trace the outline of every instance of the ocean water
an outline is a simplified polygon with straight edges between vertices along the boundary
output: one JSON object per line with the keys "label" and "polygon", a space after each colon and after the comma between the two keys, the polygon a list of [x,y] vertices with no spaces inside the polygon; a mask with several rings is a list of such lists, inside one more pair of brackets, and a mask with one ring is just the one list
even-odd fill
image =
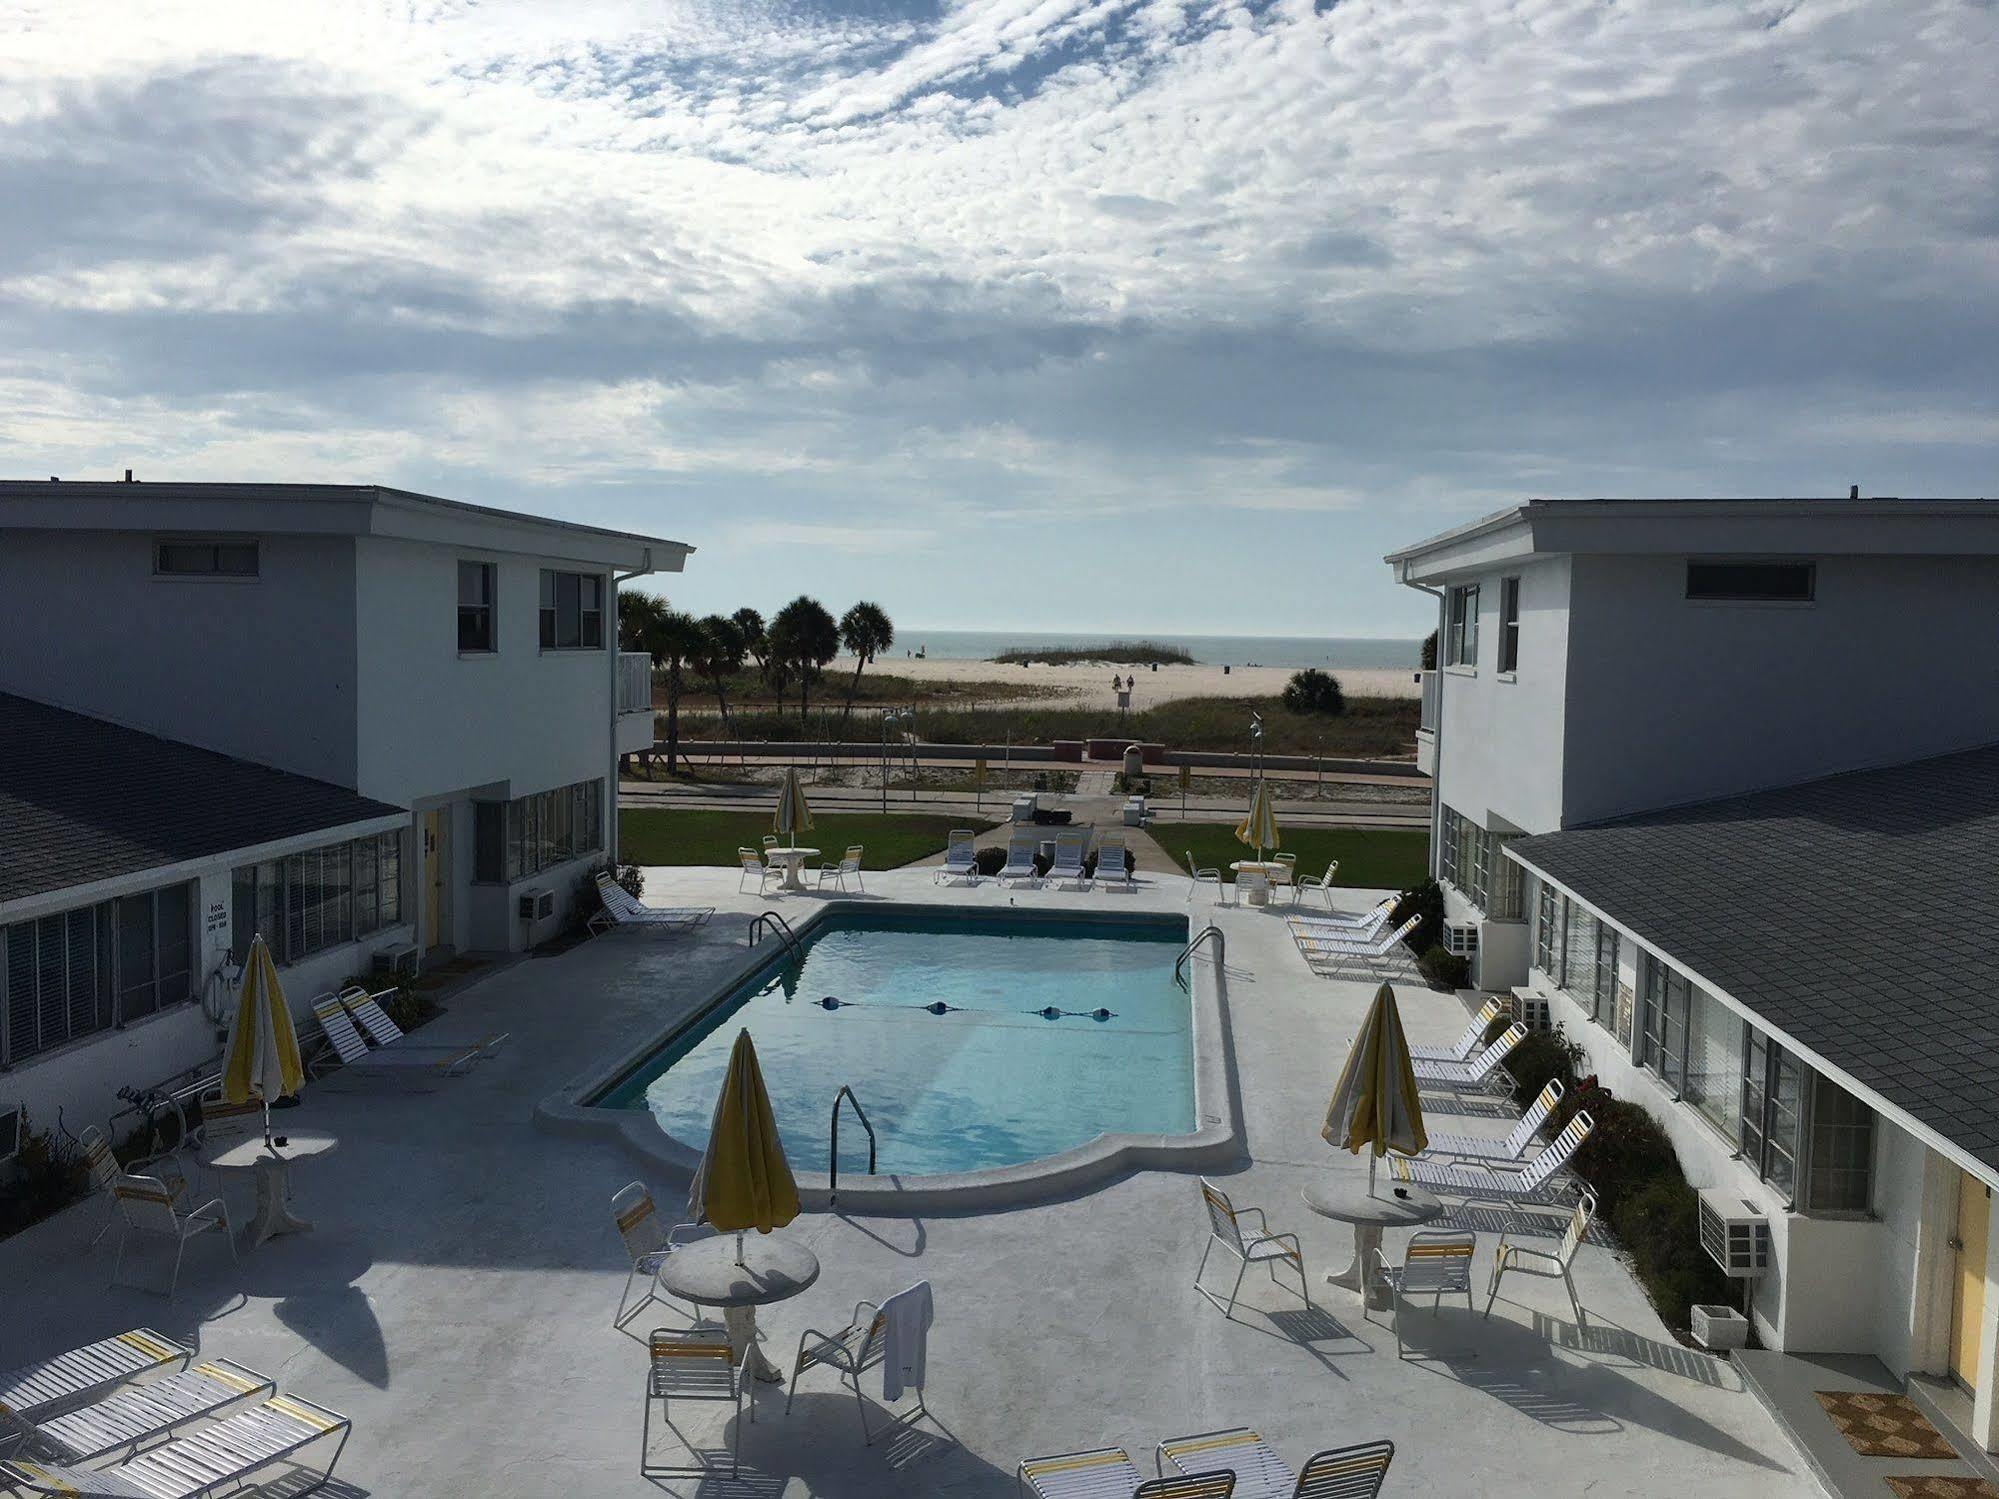
{"label": "ocean water", "polygon": [[925,630],[898,626],[895,647],[883,659],[883,665],[920,649],[930,659],[987,660],[1005,650],[1022,647],[1091,646],[1118,638],[1151,640],[1183,649],[1203,665],[1268,666],[1295,670],[1314,666],[1332,669],[1417,669],[1421,642],[1416,639],[1336,638],[1180,635],[1145,632],[1066,632]]}
{"label": "ocean water", "polygon": [[[1187,1133],[1195,1124],[1190,999],[1173,981],[1173,964],[1187,937],[1185,920],[1109,926],[1021,916],[973,921],[953,916],[873,912],[832,918],[809,933],[802,953],[739,989],[598,1101],[599,1107],[647,1109],[674,1139],[703,1149],[737,1032],[749,1028],[788,1158],[796,1169],[826,1170],[829,1111],[840,1085],[851,1084],[879,1136],[879,1172],[930,1175],[1017,1164],[1058,1153],[1107,1132]],[[841,1134],[842,1174],[866,1170],[866,1136],[850,1119]],[[1039,1012],[1049,1007],[1073,1013],[1050,1019]]]}

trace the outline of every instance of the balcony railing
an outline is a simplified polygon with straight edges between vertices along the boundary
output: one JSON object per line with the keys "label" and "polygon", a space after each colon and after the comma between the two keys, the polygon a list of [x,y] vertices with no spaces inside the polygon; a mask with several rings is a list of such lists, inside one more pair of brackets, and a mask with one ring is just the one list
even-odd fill
{"label": "balcony railing", "polygon": [[652,707],[651,661],[647,652],[620,652],[617,661],[617,710],[619,714],[650,712]]}
{"label": "balcony railing", "polygon": [[1435,671],[1422,671],[1415,674],[1420,685],[1421,701],[1419,727],[1421,731],[1435,733],[1438,707],[1439,674]]}

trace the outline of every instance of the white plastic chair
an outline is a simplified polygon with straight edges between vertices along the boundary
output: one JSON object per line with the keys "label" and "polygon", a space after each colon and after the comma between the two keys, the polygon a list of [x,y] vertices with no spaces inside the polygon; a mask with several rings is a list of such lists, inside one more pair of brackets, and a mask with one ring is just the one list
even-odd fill
{"label": "white plastic chair", "polygon": [[871,1429],[860,1385],[861,1373],[879,1366],[885,1357],[888,1320],[880,1305],[864,1300],[857,1303],[848,1326],[830,1335],[810,1328],[801,1335],[785,1409],[788,1416],[802,1375],[811,1367],[829,1367],[854,1394],[866,1443],[871,1444],[887,1431],[910,1424],[927,1414],[922,1387],[916,1385],[916,1405],[891,1418],[880,1430]]}
{"label": "white plastic chair", "polygon": [[662,1422],[671,1429],[670,1400],[728,1403],[735,1409],[729,1476],[738,1476],[743,1429],[742,1410],[745,1375],[734,1360],[728,1335],[719,1328],[704,1326],[686,1330],[654,1328],[648,1337],[648,1368],[643,1417],[640,1473],[642,1477],[708,1477],[712,1470],[701,1463],[681,1468],[660,1466],[651,1462],[650,1423],[655,1401],[660,1406]]}
{"label": "white plastic chair", "polygon": [[1079,888],[1087,888],[1088,880],[1084,872],[1085,841],[1081,832],[1067,832],[1057,836],[1054,842],[1053,858],[1048,878],[1058,885],[1073,884]]}
{"label": "white plastic chair", "polygon": [[1314,892],[1320,894],[1329,912],[1334,909],[1332,895],[1340,860],[1332,859],[1321,877],[1306,876],[1296,880],[1293,901],[1294,906],[1300,902],[1305,893]]}
{"label": "white plastic chair", "polygon": [[110,1284],[119,1286],[123,1259],[132,1234],[169,1240],[175,1245],[175,1258],[167,1294],[170,1300],[174,1297],[186,1245],[191,1239],[210,1231],[219,1232],[228,1246],[233,1262],[238,1256],[223,1200],[218,1197],[182,1213],[173,1195],[160,1178],[122,1174],[110,1188],[124,1224]]}
{"label": "white plastic chair", "polygon": [[1034,834],[1011,834],[1008,841],[1007,861],[997,878],[1003,883],[1022,881],[1033,882],[1039,878],[1036,868],[1039,840]]}
{"label": "white plastic chair", "polygon": [[[1262,1209],[1253,1207],[1236,1209],[1224,1192],[1203,1177],[1199,1184],[1210,1219],[1211,1232],[1194,1279],[1195,1289],[1232,1318],[1242,1279],[1251,1264],[1267,1265],[1274,1283],[1278,1283],[1278,1266],[1288,1264],[1298,1275],[1302,1300],[1311,1307],[1298,1237],[1294,1234],[1271,1232]],[[1238,1273],[1226,1304],[1200,1283],[1210,1253],[1218,1244],[1239,1259]],[[1241,1220],[1254,1217],[1255,1226],[1245,1233]]]}
{"label": "white plastic chair", "polygon": [[1297,854],[1279,852],[1272,855],[1272,862],[1279,867],[1272,872],[1271,879],[1274,894],[1279,886],[1290,890],[1292,905],[1297,905],[1298,887],[1296,876]]}
{"label": "white plastic chair", "polygon": [[1190,885],[1188,889],[1187,899],[1190,904],[1194,888],[1204,881],[1212,881],[1216,888],[1215,903],[1219,905],[1224,903],[1224,894],[1226,887],[1222,879],[1219,867],[1209,867],[1205,868],[1198,866],[1192,850],[1186,850],[1186,857],[1190,875]]}
{"label": "white plastic chair", "polygon": [[[1433,1314],[1440,1309],[1443,1295],[1464,1295],[1468,1312],[1476,1311],[1472,1303],[1471,1270],[1477,1236],[1469,1230],[1424,1230],[1414,1233],[1406,1245],[1402,1265],[1391,1265],[1381,1248],[1375,1248],[1371,1278],[1389,1289],[1393,1297],[1398,1356],[1402,1356],[1404,1344],[1402,1326],[1407,1297],[1426,1294],[1433,1297]],[[1364,1296],[1362,1314],[1368,1313]]]}
{"label": "white plastic chair", "polygon": [[1550,1079],[1511,1131],[1501,1140],[1448,1132],[1430,1133],[1426,1152],[1439,1156],[1490,1162],[1518,1162],[1524,1159],[1527,1149],[1564,1094],[1563,1086],[1558,1079]]}
{"label": "white plastic chair", "polygon": [[1183,1473],[1222,1465],[1236,1474],[1236,1499],[1371,1499],[1378,1494],[1394,1454],[1394,1443],[1382,1440],[1314,1453],[1296,1476],[1257,1431],[1240,1428],[1169,1439],[1158,1444],[1155,1461],[1162,1473],[1168,1461]]}
{"label": "white plastic chair", "polygon": [[[612,1326],[620,1330],[649,1303],[669,1304],[657,1280],[658,1271],[682,1243],[711,1236],[713,1231],[687,1222],[664,1227],[649,1189],[642,1182],[634,1181],[614,1194],[611,1204],[616,1230],[632,1262]],[[634,1282],[642,1275],[650,1282],[646,1293],[638,1302],[627,1305]]]}
{"label": "white plastic chair", "polygon": [[766,863],[757,850],[739,846],[739,862],[742,870],[739,879],[739,893],[753,877],[757,881],[758,893],[762,894],[770,881],[782,879],[782,870]]}
{"label": "white plastic chair", "polygon": [[861,877],[864,846],[854,845],[847,848],[837,865],[822,868],[818,875],[818,886],[822,888],[831,880],[837,888],[845,890],[847,877],[851,876],[860,890],[865,894],[865,887]]}
{"label": "white plastic chair", "polygon": [[1126,847],[1121,833],[1108,832],[1099,837],[1094,879],[1098,883],[1116,882],[1128,889],[1136,889],[1131,870],[1127,867]]}
{"label": "white plastic chair", "polygon": [[[104,1206],[103,1220],[90,1242],[93,1248],[119,1219],[118,1207],[111,1188],[126,1169],[119,1163],[103,1130],[89,1124],[79,1135],[79,1146],[90,1184],[94,1192],[101,1195]],[[150,1174],[164,1184],[177,1203],[185,1198],[187,1187],[185,1178],[169,1154],[133,1163],[133,1169]]]}
{"label": "white plastic chair", "polygon": [[974,830],[954,829],[949,832],[944,862],[934,878],[938,881],[948,879],[965,879],[975,884],[979,877],[977,868]]}
{"label": "white plastic chair", "polygon": [[1556,1250],[1552,1252],[1512,1242],[1508,1236],[1502,1235],[1491,1275],[1486,1317],[1490,1317],[1502,1277],[1507,1273],[1519,1273],[1542,1278],[1560,1278],[1568,1295],[1580,1328],[1587,1328],[1586,1315],[1581,1306],[1571,1273],[1572,1264],[1585,1238],[1597,1207],[1596,1194],[1586,1186],[1578,1189],[1578,1200]]}

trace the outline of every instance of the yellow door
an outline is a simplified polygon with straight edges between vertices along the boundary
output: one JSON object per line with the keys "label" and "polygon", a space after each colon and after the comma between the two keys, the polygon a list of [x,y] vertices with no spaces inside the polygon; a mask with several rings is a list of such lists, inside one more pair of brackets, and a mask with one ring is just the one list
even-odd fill
{"label": "yellow door", "polygon": [[442,814],[436,811],[422,813],[422,836],[425,864],[425,893],[423,941],[426,946],[437,946],[444,940],[441,928],[445,875],[442,841]]}
{"label": "yellow door", "polygon": [[1961,1173],[1955,1238],[1957,1266],[1957,1281],[1952,1314],[1950,1372],[1959,1380],[1974,1390],[1978,1384],[1980,1343],[1991,1205],[1989,1188],[1970,1175]]}

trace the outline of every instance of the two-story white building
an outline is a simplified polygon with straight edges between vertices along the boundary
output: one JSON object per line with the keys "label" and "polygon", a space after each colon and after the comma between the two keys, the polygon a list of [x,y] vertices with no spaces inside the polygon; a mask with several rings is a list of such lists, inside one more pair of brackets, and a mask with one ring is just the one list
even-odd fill
{"label": "two-story white building", "polygon": [[1397,579],[1438,599],[1439,667],[1426,683],[1423,753],[1437,780],[1433,860],[1454,945],[1471,957],[1477,986],[1542,998],[1606,1085],[1663,1121],[1692,1183],[1764,1215],[1773,1264],[1748,1282],[1750,1313],[1766,1346],[1792,1352],[1874,1354],[1896,1378],[1914,1378],[1983,1449],[1999,1446],[1999,1335],[1999,972],[1988,936],[1999,917],[1999,678],[1976,647],[1999,621],[1999,501],[1803,500],[1530,502],[1390,555]]}
{"label": "two-story white building", "polygon": [[[263,932],[296,1003],[367,967],[383,949],[517,951],[560,929],[587,871],[616,849],[616,755],[653,742],[648,664],[616,651],[616,593],[623,580],[680,568],[690,548],[673,541],[522,515],[374,486],[59,482],[0,482],[0,741],[16,747],[0,765],[0,971],[0,1112],[19,1100],[44,1117],[66,1100],[93,1118],[116,1087],[161,1077],[212,1052],[216,989],[255,931]],[[62,753],[27,756],[26,745],[60,743]],[[151,972],[149,1003],[134,986]]]}

